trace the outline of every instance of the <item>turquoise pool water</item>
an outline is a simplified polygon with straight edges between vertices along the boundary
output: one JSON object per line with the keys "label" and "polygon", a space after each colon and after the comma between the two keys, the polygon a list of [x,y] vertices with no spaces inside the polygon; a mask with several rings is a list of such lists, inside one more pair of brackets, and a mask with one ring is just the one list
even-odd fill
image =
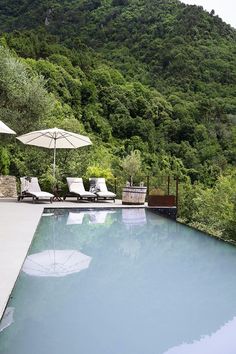
{"label": "turquoise pool water", "polygon": [[236,354],[236,248],[211,238],[201,233],[162,217],[148,210],[142,209],[122,209],[116,210],[47,210],[42,217],[31,247],[9,302],[5,319],[0,326],[0,354],[6,354]]}

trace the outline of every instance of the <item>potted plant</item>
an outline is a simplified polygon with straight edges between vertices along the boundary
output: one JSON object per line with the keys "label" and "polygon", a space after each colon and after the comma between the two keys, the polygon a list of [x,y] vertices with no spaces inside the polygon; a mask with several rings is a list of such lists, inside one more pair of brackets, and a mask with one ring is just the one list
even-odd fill
{"label": "potted plant", "polygon": [[131,204],[140,205],[144,204],[145,201],[147,188],[145,186],[144,187],[142,181],[140,185],[141,186],[134,186],[133,183],[134,176],[139,173],[140,169],[141,171],[142,161],[140,151],[136,150],[134,150],[128,156],[124,158],[121,164],[121,165],[126,176],[126,177],[130,178],[130,182],[127,182],[126,186],[123,188],[122,193],[122,204],[128,205]]}
{"label": "potted plant", "polygon": [[155,188],[150,191],[148,197],[148,206],[166,206],[171,207],[176,206],[176,199],[174,195],[165,195],[164,191],[163,190],[159,188]]}

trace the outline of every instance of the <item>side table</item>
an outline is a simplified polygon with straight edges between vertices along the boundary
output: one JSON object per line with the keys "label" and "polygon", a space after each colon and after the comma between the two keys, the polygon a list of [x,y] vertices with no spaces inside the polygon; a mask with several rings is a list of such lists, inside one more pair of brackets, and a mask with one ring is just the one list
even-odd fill
{"label": "side table", "polygon": [[62,196],[61,198],[61,194],[62,190],[57,187],[56,187],[54,188],[53,189],[53,195],[54,193],[53,201],[63,201]]}

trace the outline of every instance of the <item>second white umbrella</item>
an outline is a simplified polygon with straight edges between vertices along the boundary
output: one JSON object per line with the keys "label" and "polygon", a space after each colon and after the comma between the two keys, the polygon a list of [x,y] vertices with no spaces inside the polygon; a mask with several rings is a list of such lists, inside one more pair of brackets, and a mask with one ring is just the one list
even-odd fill
{"label": "second white umbrella", "polygon": [[56,128],[49,129],[36,131],[34,131],[17,137],[18,140],[25,144],[30,145],[48,148],[49,149],[54,149],[53,175],[55,177],[56,155],[56,149],[74,149],[93,144],[92,143],[88,136],[86,136]]}

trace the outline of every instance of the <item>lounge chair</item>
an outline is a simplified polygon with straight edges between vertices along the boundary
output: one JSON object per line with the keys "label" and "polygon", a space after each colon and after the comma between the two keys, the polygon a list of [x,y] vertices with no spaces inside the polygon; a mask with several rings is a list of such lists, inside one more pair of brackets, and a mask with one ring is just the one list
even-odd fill
{"label": "lounge chair", "polygon": [[51,202],[52,203],[54,196],[53,194],[43,191],[42,192],[38,182],[38,178],[36,177],[22,177],[20,178],[21,184],[21,192],[18,196],[18,201],[20,201],[28,197],[32,198],[34,202],[38,200],[46,200]]}
{"label": "lounge chair", "polygon": [[79,200],[90,200],[95,201],[97,197],[96,194],[89,192],[85,190],[82,178],[78,178],[68,177],[67,180],[68,187],[69,189],[69,193],[66,194],[63,199],[65,200],[67,196],[68,197],[76,197],[78,201]]}
{"label": "lounge chair", "polygon": [[112,192],[108,191],[106,184],[105,178],[91,178],[89,179],[90,183],[90,192],[96,193],[98,201],[99,200],[113,200],[115,203],[115,200],[116,194]]}

